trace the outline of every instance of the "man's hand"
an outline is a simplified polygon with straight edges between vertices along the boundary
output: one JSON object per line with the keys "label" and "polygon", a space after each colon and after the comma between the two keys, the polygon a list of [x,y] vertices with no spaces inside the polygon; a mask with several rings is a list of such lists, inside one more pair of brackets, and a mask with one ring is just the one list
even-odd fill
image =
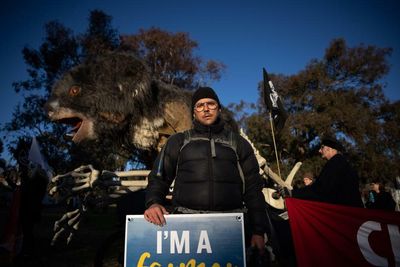
{"label": "man's hand", "polygon": [[166,221],[164,215],[169,214],[166,209],[162,205],[158,204],[152,204],[144,213],[144,218],[149,222],[157,225],[162,226],[166,224]]}
{"label": "man's hand", "polygon": [[292,194],[291,189],[290,191],[287,187],[283,187],[279,186],[278,187],[274,193],[272,194],[272,198],[276,199],[276,200],[280,198],[280,197],[284,198],[291,197]]}
{"label": "man's hand", "polygon": [[264,236],[262,235],[253,234],[251,240],[251,246],[257,248],[258,250],[259,255],[262,256],[265,254],[265,243]]}

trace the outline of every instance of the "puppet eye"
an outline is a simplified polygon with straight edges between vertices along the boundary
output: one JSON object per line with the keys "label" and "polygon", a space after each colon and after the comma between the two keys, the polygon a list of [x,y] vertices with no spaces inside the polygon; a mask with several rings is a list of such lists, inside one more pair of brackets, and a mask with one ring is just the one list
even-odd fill
{"label": "puppet eye", "polygon": [[81,88],[78,86],[72,86],[69,90],[69,95],[72,96],[77,96],[80,92]]}

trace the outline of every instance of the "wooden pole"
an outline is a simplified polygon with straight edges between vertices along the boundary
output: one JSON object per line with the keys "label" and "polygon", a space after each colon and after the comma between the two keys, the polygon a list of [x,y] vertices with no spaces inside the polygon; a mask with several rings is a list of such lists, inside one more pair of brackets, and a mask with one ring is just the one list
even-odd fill
{"label": "wooden pole", "polygon": [[279,177],[283,177],[281,175],[280,169],[279,160],[277,149],[275,138],[274,129],[272,114],[273,113],[269,112],[269,116],[271,128],[272,135],[274,147],[275,154],[276,158],[278,173]]}

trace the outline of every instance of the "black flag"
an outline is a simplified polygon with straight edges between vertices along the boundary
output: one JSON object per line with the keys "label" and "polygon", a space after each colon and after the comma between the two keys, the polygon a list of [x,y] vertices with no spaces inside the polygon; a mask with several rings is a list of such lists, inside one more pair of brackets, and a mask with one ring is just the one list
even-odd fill
{"label": "black flag", "polygon": [[284,126],[285,122],[287,118],[287,115],[284,109],[281,99],[277,93],[272,82],[269,78],[267,71],[263,67],[263,86],[264,102],[267,108],[271,113],[274,124],[277,131],[280,131]]}

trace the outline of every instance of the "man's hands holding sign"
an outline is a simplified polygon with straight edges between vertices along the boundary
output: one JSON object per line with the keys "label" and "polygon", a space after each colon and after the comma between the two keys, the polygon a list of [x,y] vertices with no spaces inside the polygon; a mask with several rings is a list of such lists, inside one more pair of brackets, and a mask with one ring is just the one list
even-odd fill
{"label": "man's hands holding sign", "polygon": [[165,207],[159,204],[153,204],[145,211],[144,216],[144,217],[147,221],[156,225],[163,226],[167,223],[166,222],[164,215],[170,214],[169,213]]}

